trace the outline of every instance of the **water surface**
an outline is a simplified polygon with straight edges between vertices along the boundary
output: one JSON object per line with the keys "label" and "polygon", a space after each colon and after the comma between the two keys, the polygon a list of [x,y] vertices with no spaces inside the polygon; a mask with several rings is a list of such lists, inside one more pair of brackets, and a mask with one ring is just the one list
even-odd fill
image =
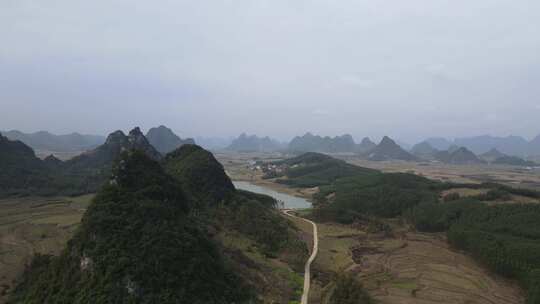
{"label": "water surface", "polygon": [[278,192],[266,187],[259,186],[248,182],[242,181],[234,181],[233,183],[236,188],[239,189],[270,196],[279,201],[284,202],[284,208],[289,209],[298,209],[311,208],[312,206],[310,202],[303,198],[297,197],[287,194]]}

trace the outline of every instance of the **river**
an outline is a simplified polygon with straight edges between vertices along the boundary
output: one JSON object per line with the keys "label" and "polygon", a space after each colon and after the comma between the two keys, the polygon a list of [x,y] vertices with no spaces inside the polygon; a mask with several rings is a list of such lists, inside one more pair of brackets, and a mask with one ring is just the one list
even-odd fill
{"label": "river", "polygon": [[236,188],[239,189],[270,196],[279,201],[284,202],[284,209],[300,209],[311,208],[312,206],[310,202],[303,198],[298,197],[278,192],[268,188],[259,186],[248,182],[242,181],[234,181],[233,183]]}

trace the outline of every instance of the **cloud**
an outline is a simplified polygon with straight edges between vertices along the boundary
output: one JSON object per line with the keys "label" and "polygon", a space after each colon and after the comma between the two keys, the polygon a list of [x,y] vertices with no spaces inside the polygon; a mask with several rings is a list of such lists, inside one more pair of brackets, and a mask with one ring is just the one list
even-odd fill
{"label": "cloud", "polygon": [[327,110],[323,109],[314,109],[311,113],[312,115],[317,116],[329,116],[330,114],[331,113]]}
{"label": "cloud", "polygon": [[355,87],[364,88],[370,88],[374,86],[374,81],[369,79],[364,79],[354,75],[345,75],[340,78],[338,82],[342,84],[342,85]]}

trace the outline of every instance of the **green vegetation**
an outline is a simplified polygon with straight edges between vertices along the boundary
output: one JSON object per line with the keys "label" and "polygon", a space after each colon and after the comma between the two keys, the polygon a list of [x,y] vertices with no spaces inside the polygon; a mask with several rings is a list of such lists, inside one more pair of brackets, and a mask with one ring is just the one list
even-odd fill
{"label": "green vegetation", "polygon": [[[320,220],[331,220],[343,223],[350,223],[357,219],[369,216],[392,217],[400,215],[406,210],[424,201],[432,201],[437,199],[437,184],[422,177],[410,174],[398,173],[387,174],[379,173],[368,174],[338,179],[333,184],[322,187],[316,197],[317,201],[317,207],[314,213]],[[332,199],[327,198],[332,194],[334,195]]]}
{"label": "green vegetation", "polygon": [[329,301],[330,304],[369,304],[374,302],[369,296],[360,283],[351,275],[345,274],[340,274],[335,280],[335,287]]}
{"label": "green vegetation", "polygon": [[291,159],[285,160],[276,164],[280,165],[284,165],[288,167],[285,173],[288,179],[279,179],[278,182],[295,187],[312,187],[331,184],[339,178],[350,176],[354,176],[359,174],[374,173],[378,171],[359,167],[349,164],[344,161],[335,159],[329,156],[317,153],[310,152]]}
{"label": "green vegetation", "polygon": [[167,172],[178,180],[183,186],[188,195],[194,196],[195,201],[213,204],[226,200],[230,198],[235,189],[232,183],[225,173],[223,167],[215,158],[211,153],[196,145],[184,145],[167,155],[164,160],[164,166]]}
{"label": "green vegetation", "polygon": [[[276,258],[296,269],[301,269],[308,252],[305,244],[298,238],[296,230],[274,208],[276,203],[272,198],[243,191],[236,191],[220,165],[210,153],[199,147],[186,145],[173,152],[161,163],[154,161],[144,151],[132,150],[123,153],[112,169],[112,178],[99,192],[86,212],[76,233],[60,256],[36,255],[10,297],[9,303],[248,303],[265,295],[267,281],[275,279],[266,261],[250,258],[265,255],[265,259]],[[254,243],[247,248],[222,243],[218,237],[213,238],[219,233],[239,234],[239,238]],[[288,300],[297,300],[296,282],[290,281]]]}
{"label": "green vegetation", "polygon": [[451,244],[470,253],[493,270],[505,276],[517,279],[528,291],[528,303],[540,303],[540,295],[538,287],[540,283],[540,235],[540,205],[534,204],[512,204],[489,206],[475,199],[470,198],[451,202],[434,204],[422,204],[416,207],[410,212],[409,217],[419,230],[426,231],[447,231],[448,239]]}

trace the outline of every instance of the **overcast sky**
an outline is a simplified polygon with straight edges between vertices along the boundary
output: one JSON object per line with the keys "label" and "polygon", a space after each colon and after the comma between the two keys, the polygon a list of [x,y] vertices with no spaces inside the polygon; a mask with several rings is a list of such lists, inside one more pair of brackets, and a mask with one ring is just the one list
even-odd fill
{"label": "overcast sky", "polygon": [[47,130],[57,133],[78,132],[103,134],[137,125],[144,129],[164,123],[182,136],[228,136],[246,132],[286,139],[309,131],[325,135],[349,133],[358,139],[367,135],[377,138],[386,134],[410,143],[429,136],[505,135],[514,134],[529,138],[540,133],[540,0],[272,0],[264,1],[220,0],[161,1],[123,0],[0,0],[0,130],[19,129],[26,131]]}

